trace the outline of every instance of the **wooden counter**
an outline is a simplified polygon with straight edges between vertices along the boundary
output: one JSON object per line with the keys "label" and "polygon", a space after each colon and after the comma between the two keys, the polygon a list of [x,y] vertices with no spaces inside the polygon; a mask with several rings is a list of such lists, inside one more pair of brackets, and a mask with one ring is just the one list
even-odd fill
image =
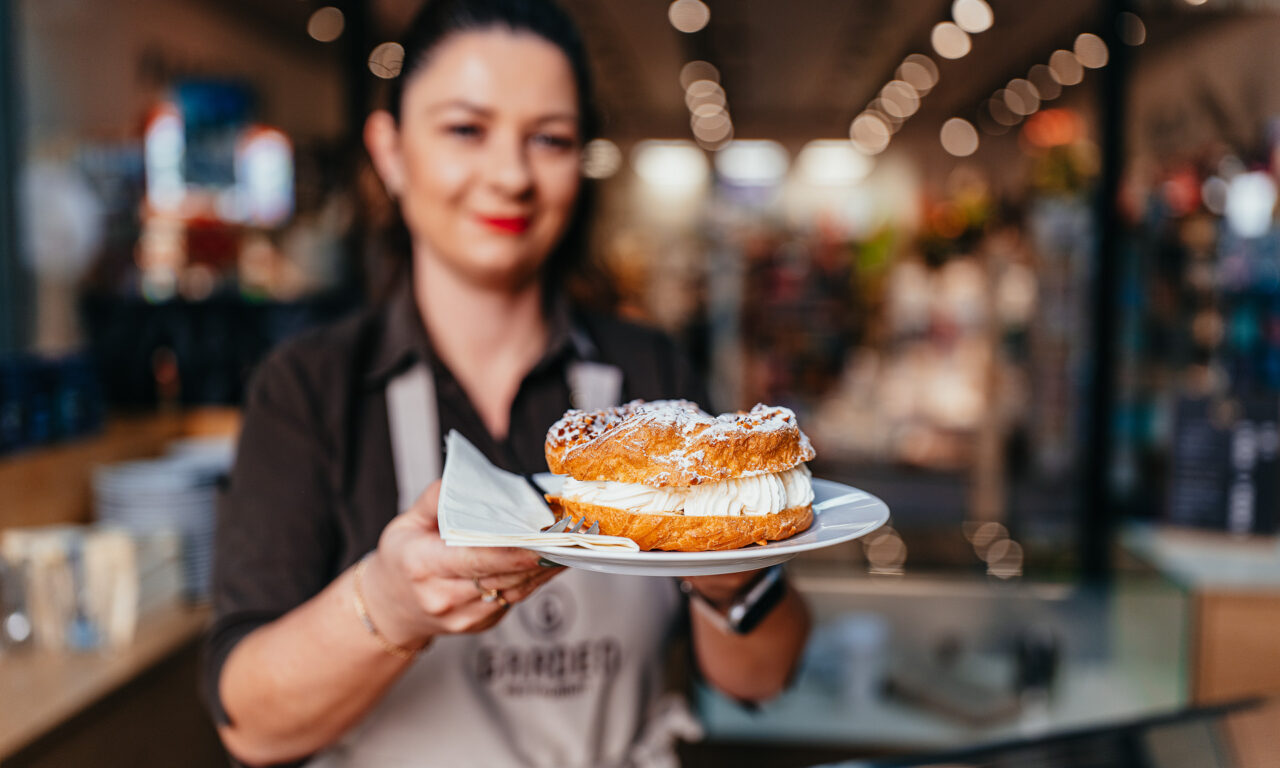
{"label": "wooden counter", "polygon": [[[0,657],[0,762],[5,762],[126,686],[144,673],[186,649],[193,649],[209,618],[209,608],[172,605],[145,616],[140,622],[136,639],[129,647],[115,651],[78,653],[70,652],[16,651]],[[195,680],[191,679],[190,701],[195,701]],[[150,723],[148,727],[161,728],[162,723]]]}

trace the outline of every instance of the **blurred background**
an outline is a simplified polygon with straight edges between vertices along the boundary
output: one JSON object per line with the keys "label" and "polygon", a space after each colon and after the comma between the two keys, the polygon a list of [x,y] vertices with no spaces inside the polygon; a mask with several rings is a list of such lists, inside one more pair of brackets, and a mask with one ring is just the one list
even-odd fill
{"label": "blurred background", "polygon": [[[892,524],[874,536],[794,560],[790,571],[820,620],[793,690],[754,713],[695,685],[690,693],[706,737],[685,750],[686,765],[746,765],[1263,766],[1280,754],[1280,653],[1280,233],[1275,220],[1280,160],[1280,3],[1273,0],[1086,0],[1063,5],[1002,0],[562,0],[585,32],[606,121],[583,166],[599,200],[591,250],[600,274],[576,287],[584,300],[667,330],[684,344],[723,411],[768,401],[795,409],[818,450],[814,473],[865,488],[890,503]],[[382,237],[390,209],[359,142],[364,118],[401,65],[396,37],[418,0],[0,0],[0,765],[225,765],[193,690],[196,637],[204,625],[215,488],[230,462],[240,399],[255,364],[279,341],[379,297],[391,262]]]}

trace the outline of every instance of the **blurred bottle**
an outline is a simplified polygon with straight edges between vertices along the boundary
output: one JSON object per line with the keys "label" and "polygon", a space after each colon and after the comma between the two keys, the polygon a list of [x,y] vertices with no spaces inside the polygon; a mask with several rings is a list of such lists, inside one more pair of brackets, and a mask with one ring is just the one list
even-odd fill
{"label": "blurred bottle", "polygon": [[0,654],[31,646],[32,626],[27,610],[25,595],[26,587],[22,571],[0,556]]}

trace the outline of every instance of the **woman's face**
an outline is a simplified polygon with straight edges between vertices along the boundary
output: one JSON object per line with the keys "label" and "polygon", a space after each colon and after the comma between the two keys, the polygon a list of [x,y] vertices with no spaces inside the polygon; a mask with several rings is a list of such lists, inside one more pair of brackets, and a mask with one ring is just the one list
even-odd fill
{"label": "woman's face", "polygon": [[459,33],[442,42],[406,84],[390,168],[380,168],[398,199],[414,243],[416,258],[434,259],[467,280],[490,287],[508,288],[523,285],[535,277],[567,227],[579,191],[581,148],[577,86],[567,58],[555,45],[535,35],[501,30]]}

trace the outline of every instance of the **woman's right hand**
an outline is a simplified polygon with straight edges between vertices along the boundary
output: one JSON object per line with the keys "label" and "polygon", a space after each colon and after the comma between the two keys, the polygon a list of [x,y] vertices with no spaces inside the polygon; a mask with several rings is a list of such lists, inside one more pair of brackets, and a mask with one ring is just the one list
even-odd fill
{"label": "woman's right hand", "polygon": [[[369,559],[363,589],[373,623],[388,640],[402,647],[420,648],[438,634],[474,633],[490,628],[502,618],[508,607],[528,597],[536,588],[562,571],[564,567],[540,567],[538,554],[517,548],[447,546],[440,536],[437,519],[440,481],[429,486],[412,506],[388,524],[381,535],[376,552]],[[495,589],[502,599],[482,600],[487,591],[492,595]]]}

